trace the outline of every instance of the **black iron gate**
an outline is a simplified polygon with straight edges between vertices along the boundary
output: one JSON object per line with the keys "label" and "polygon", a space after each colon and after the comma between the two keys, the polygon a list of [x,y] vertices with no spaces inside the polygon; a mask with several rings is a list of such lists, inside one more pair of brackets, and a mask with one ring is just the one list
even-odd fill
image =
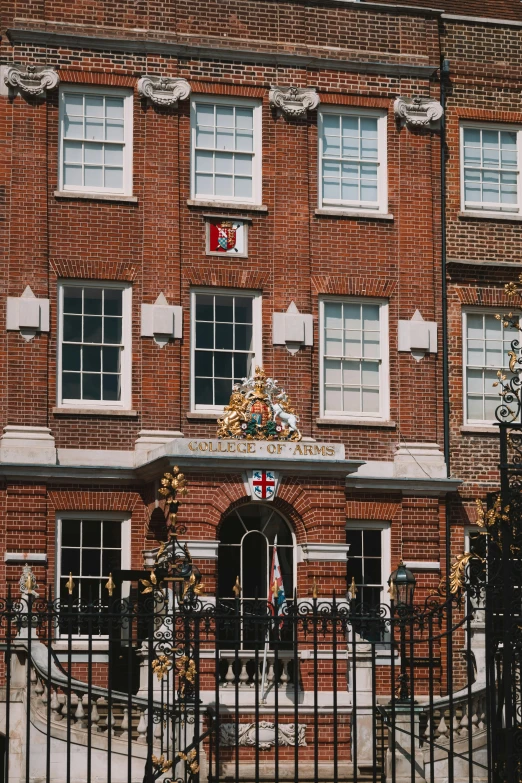
{"label": "black iron gate", "polygon": [[517,783],[521,780],[520,599],[520,476],[522,472],[521,426],[502,429],[502,492],[479,517],[482,535],[477,536],[473,550],[457,558],[443,586],[419,605],[413,594],[413,577],[402,563],[391,577],[389,605],[362,606],[353,583],[346,596],[293,597],[283,601],[243,599],[239,580],[234,587],[235,599],[204,598],[200,575],[178,538],[176,489],[184,488],[184,477],[176,471],[163,479],[170,533],[148,572],[125,572],[109,577],[98,600],[80,600],[71,575],[60,598],[41,597],[29,566],[20,578],[20,594],[0,602],[0,642],[5,656],[0,671],[0,729],[4,779],[10,783],[152,783],[158,779],[180,783],[260,782],[359,783]]}
{"label": "black iron gate", "polygon": [[[36,598],[32,573],[25,569],[21,600],[7,599],[0,608],[0,624],[5,655],[3,698],[0,704],[0,730],[5,736],[5,780],[14,781],[106,781],[110,783],[151,782],[158,779],[182,781],[367,781],[487,781],[487,714],[494,704],[472,650],[481,630],[475,626],[475,614],[453,596],[432,595],[420,609],[398,602],[371,610],[358,604],[355,596],[339,601],[335,596],[288,601],[276,617],[266,601],[243,602],[239,590],[235,601],[205,600],[186,587],[145,579],[145,597],[131,584],[129,597],[94,603]],[[451,683],[448,677],[447,658],[448,638],[456,649]]]}

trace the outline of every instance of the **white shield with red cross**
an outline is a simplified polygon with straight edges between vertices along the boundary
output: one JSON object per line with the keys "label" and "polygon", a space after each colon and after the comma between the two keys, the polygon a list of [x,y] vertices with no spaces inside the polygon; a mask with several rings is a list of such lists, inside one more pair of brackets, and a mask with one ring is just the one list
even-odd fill
{"label": "white shield with red cross", "polygon": [[276,496],[278,484],[278,477],[275,471],[263,469],[255,469],[249,472],[248,479],[252,500],[271,501]]}

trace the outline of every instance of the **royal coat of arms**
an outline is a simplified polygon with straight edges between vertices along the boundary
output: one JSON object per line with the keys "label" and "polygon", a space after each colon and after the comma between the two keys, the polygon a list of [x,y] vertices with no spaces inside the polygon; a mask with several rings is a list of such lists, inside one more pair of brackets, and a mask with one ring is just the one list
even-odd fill
{"label": "royal coat of arms", "polygon": [[261,367],[256,367],[255,374],[234,385],[229,403],[225,408],[223,416],[218,420],[218,438],[234,438],[264,440],[285,440],[300,441],[302,436],[297,424],[299,418],[296,414],[285,391],[279,387],[277,381],[267,376]]}

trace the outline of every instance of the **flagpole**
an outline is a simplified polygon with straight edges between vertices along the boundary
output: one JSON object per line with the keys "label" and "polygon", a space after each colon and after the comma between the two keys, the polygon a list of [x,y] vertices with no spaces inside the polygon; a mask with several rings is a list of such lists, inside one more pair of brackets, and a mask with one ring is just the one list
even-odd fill
{"label": "flagpole", "polygon": [[[268,621],[265,637],[263,660],[261,687],[261,703],[266,703],[265,681],[267,665],[267,657],[269,641],[269,636],[270,624]],[[272,604],[273,606],[272,580],[274,564],[274,554],[277,544],[277,533],[274,540],[274,541],[270,571],[268,590],[267,603],[272,598]]]}

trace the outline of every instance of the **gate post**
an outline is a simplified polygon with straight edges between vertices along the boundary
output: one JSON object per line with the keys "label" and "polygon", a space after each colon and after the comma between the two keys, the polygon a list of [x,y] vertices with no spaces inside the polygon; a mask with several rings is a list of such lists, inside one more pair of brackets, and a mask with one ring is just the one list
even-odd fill
{"label": "gate post", "polygon": [[[389,744],[386,767],[387,779],[393,783],[410,783],[414,780],[420,782],[425,781],[424,754],[420,747],[419,728],[419,710],[408,704],[400,704],[396,702],[391,714],[391,719],[395,728],[395,748],[392,747],[393,735],[391,725],[389,729]],[[392,776],[393,765],[392,760],[392,752],[395,756],[395,776]],[[414,758],[410,757],[413,748]],[[412,776],[412,764],[415,768]],[[412,731],[414,736],[412,741]]]}
{"label": "gate post", "polygon": [[[349,687],[352,692],[352,740],[355,734],[356,754],[352,746],[352,758],[356,757],[357,767],[360,772],[373,769],[374,747],[376,740],[374,728],[372,689],[374,673],[372,667],[373,656],[372,651],[372,644],[363,640],[352,627],[354,638],[353,644],[348,644],[349,672]],[[354,652],[350,660],[350,647]],[[354,733],[353,726],[356,721],[356,730]]]}

